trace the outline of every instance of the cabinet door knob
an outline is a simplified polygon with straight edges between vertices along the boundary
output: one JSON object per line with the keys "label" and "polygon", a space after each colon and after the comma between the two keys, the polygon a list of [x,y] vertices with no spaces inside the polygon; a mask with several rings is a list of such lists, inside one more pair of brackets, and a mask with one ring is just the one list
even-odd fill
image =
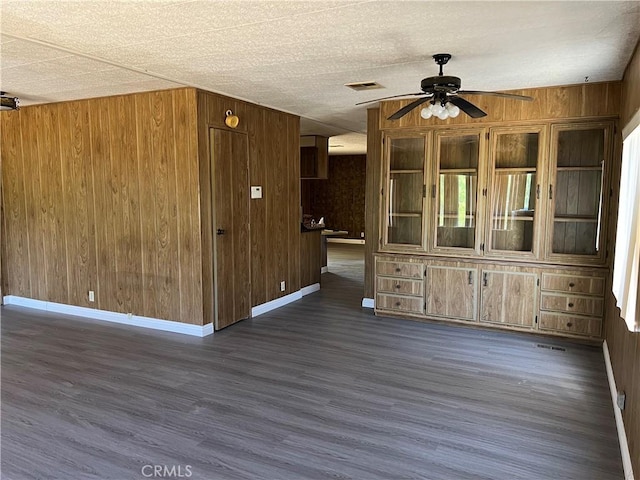
{"label": "cabinet door knob", "polygon": [[573,323],[572,325],[572,322],[569,322],[565,325],[568,327],[572,327]]}
{"label": "cabinet door knob", "polygon": [[398,283],[395,287],[397,288],[395,289],[400,289],[401,287],[400,283],[399,285]]}
{"label": "cabinet door knob", "polygon": [[575,283],[571,282],[569,283],[569,287],[571,287],[571,288],[575,286]]}
{"label": "cabinet door knob", "polygon": [[217,229],[217,235],[222,235],[226,232],[225,231],[224,229]]}
{"label": "cabinet door knob", "polygon": [[395,303],[395,306],[399,307],[401,304],[401,302],[399,301]]}
{"label": "cabinet door knob", "polygon": [[575,305],[574,304],[570,302],[569,304],[568,302],[568,307],[571,308]]}
{"label": "cabinet door knob", "polygon": [[398,273],[401,272],[401,268],[398,267],[394,270]]}

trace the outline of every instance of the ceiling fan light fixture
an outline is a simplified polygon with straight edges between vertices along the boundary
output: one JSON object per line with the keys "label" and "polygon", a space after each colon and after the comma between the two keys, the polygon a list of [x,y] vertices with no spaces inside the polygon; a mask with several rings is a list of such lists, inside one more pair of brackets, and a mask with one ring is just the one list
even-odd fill
{"label": "ceiling fan light fixture", "polygon": [[445,108],[440,102],[436,101],[436,102],[431,104],[430,109],[433,115],[438,116],[444,111],[445,111]]}
{"label": "ceiling fan light fixture", "polygon": [[428,107],[421,108],[420,116],[424,119],[428,119],[432,117],[433,115],[432,111],[431,110],[429,105]]}
{"label": "ceiling fan light fixture", "polygon": [[458,107],[450,102],[447,102],[445,106],[446,109],[450,118],[455,118],[459,115],[460,111],[459,107]]}

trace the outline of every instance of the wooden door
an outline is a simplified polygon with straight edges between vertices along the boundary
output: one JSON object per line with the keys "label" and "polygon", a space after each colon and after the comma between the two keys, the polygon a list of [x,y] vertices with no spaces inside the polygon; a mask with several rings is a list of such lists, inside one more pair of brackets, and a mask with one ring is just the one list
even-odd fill
{"label": "wooden door", "polygon": [[536,273],[488,270],[483,269],[481,275],[481,300],[480,321],[484,322],[534,328],[535,324],[538,277]]}
{"label": "wooden door", "polygon": [[214,248],[215,253],[214,266],[215,304],[215,329],[218,330],[250,316],[250,246],[249,223],[249,201],[248,142],[246,134],[219,129],[210,129],[211,163],[212,171]]}
{"label": "wooden door", "polygon": [[426,284],[426,314],[429,315],[468,320],[476,320],[476,281],[477,271],[475,267],[456,267],[440,265],[429,265],[427,269]]}

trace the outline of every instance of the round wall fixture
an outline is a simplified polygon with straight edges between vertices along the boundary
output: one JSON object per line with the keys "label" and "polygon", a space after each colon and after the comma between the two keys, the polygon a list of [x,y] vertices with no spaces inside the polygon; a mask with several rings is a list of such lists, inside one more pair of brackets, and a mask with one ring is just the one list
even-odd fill
{"label": "round wall fixture", "polygon": [[233,110],[227,110],[225,114],[226,115],[225,120],[225,125],[229,127],[230,128],[235,128],[239,125],[239,120],[238,116],[234,115],[232,111]]}

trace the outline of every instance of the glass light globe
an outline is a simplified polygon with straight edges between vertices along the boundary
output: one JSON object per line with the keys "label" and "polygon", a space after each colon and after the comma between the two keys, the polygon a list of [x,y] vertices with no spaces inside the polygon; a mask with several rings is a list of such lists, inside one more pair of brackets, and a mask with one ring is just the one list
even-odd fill
{"label": "glass light globe", "polygon": [[427,119],[431,118],[433,114],[432,113],[430,108],[428,107],[426,107],[421,110],[420,115],[423,119]]}
{"label": "glass light globe", "polygon": [[446,108],[451,118],[455,118],[459,115],[460,111],[459,107],[449,102],[446,104]]}
{"label": "glass light globe", "polygon": [[448,118],[449,117],[449,113],[444,107],[441,112],[436,116],[442,120],[444,120]]}
{"label": "glass light globe", "polygon": [[432,104],[430,108],[432,113],[437,116],[444,110],[444,108],[439,102],[435,102],[437,103]]}

